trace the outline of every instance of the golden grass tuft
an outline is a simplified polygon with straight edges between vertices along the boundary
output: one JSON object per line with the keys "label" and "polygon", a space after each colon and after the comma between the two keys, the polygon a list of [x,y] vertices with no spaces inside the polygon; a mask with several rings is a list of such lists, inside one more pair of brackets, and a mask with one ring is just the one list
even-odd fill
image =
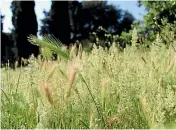
{"label": "golden grass tuft", "polygon": [[147,101],[146,94],[145,96],[144,92],[139,100],[142,112],[145,119],[150,127],[151,128],[153,124],[154,121],[150,118],[148,114],[151,113],[148,102]]}
{"label": "golden grass tuft", "polygon": [[113,124],[118,122],[119,120],[120,119],[116,116],[112,116],[114,117],[108,117],[107,120],[107,126],[106,124],[107,129],[112,129],[112,126]]}
{"label": "golden grass tuft", "polygon": [[50,91],[49,86],[46,82],[45,84],[41,84],[40,87],[41,92],[43,92],[47,98],[48,102],[53,106],[55,106],[54,103],[54,101],[52,97],[51,90]]}
{"label": "golden grass tuft", "polygon": [[76,78],[77,71],[77,67],[74,61],[72,63],[68,64],[68,90],[67,88],[66,98],[70,97],[72,86],[73,88],[73,84]]}

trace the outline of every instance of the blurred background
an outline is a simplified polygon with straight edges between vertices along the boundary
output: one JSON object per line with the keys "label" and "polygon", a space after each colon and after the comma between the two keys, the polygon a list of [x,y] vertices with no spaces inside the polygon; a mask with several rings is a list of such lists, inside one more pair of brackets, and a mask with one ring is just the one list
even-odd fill
{"label": "blurred background", "polygon": [[39,48],[31,44],[27,41],[27,37],[31,34],[38,36],[40,39],[44,35],[52,35],[61,41],[64,45],[69,46],[73,44],[81,43],[85,47],[89,48],[92,44],[90,43],[95,43],[102,46],[107,47],[111,46],[113,41],[117,43],[123,48],[128,44],[130,44],[131,33],[133,28],[137,26],[139,34],[145,39],[152,39],[151,34],[158,30],[158,29],[155,23],[162,24],[161,19],[166,18],[172,24],[175,19],[176,5],[174,1],[165,1],[161,2],[155,1],[151,2],[147,1],[86,1],[79,0],[71,1],[56,1],[46,0],[26,1],[22,1],[3,0],[1,3],[1,62],[7,62],[8,60],[13,63],[16,60],[20,58],[28,58],[33,53],[36,57],[39,53]]}

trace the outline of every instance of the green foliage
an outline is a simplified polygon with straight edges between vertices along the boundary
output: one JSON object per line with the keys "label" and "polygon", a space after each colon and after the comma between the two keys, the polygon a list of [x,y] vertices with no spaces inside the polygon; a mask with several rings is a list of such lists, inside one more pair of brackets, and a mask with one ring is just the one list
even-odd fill
{"label": "green foliage", "polygon": [[51,50],[52,51],[58,55],[63,57],[64,58],[68,59],[69,57],[68,51],[62,47],[62,43],[52,36],[48,37],[49,36],[45,36],[44,35],[43,40],[38,39],[36,36],[30,35],[28,39],[29,41],[30,42],[35,45],[42,47],[41,50],[42,48],[43,53],[42,53],[43,55],[47,60],[52,58],[53,54],[52,56]]}
{"label": "green foliage", "polygon": [[160,20],[167,19],[168,24],[169,23],[173,23],[176,17],[175,15],[176,11],[176,3],[172,1],[151,1],[153,2],[149,1],[142,1],[143,4],[149,11],[145,17],[146,18],[144,18],[147,25],[148,26],[155,28],[156,24],[156,23],[160,25],[162,24]]}
{"label": "green foliage", "polygon": [[[132,36],[131,32],[122,32],[122,34],[120,35],[109,33],[108,32],[108,31],[101,26],[98,29],[102,32],[104,33],[104,37],[103,38],[96,34],[98,33],[94,32],[92,34],[93,40],[94,38],[93,42],[97,47],[101,46],[101,47],[109,49],[113,44],[117,47],[120,48],[125,48],[127,44],[128,45],[131,45],[131,40]],[[91,39],[90,37],[89,39]]]}
{"label": "green foliage", "polygon": [[120,36],[121,42],[123,47],[126,47],[126,45],[131,45],[131,40],[132,36],[130,32],[129,33],[123,32],[122,33]]}
{"label": "green foliage", "polygon": [[[41,30],[41,34],[52,34],[57,38],[61,40],[63,44],[68,43],[64,41],[67,41],[69,38],[73,43],[78,40],[80,41],[82,40],[89,39],[91,33],[96,32],[97,36],[102,39],[106,38],[105,37],[105,32],[98,30],[99,26],[101,26],[108,31],[106,32],[109,33],[116,34],[120,35],[122,31],[128,32],[131,28],[131,25],[134,20],[134,17],[128,12],[115,7],[114,5],[109,5],[108,6],[107,1],[87,1],[77,2],[79,1],[62,2],[54,1],[56,2],[52,2],[52,6],[50,12],[48,13],[44,10],[45,17],[42,21],[43,25]],[[64,19],[59,19],[59,17],[63,17],[64,15]],[[64,10],[63,11],[63,6],[65,6]],[[68,26],[63,26],[66,25]]]}
{"label": "green foliage", "polygon": [[[147,34],[149,39],[153,40],[151,41],[155,40],[156,36],[156,34],[162,32],[162,30],[160,27],[161,26],[165,26],[166,22],[169,26],[174,25],[174,29],[176,26],[175,22],[176,18],[176,2],[174,2],[171,0],[168,1],[140,1],[148,11],[146,15],[144,16],[144,20],[145,26],[143,27],[145,30],[145,34]],[[167,31],[165,30],[163,30],[163,31]]]}
{"label": "green foliage", "polygon": [[163,26],[159,26],[161,31],[160,32],[161,39],[163,42],[165,44],[169,46],[171,45],[175,45],[176,44],[175,41],[176,30],[175,29],[176,25],[176,21],[175,20],[174,24],[170,24],[165,21],[161,22],[163,23]]}

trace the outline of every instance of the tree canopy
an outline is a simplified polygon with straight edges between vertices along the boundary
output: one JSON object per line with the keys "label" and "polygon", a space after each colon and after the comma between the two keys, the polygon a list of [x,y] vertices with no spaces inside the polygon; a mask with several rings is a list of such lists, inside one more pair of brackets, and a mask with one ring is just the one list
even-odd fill
{"label": "tree canopy", "polygon": [[139,1],[140,5],[143,5],[146,9],[148,11],[146,15],[144,17],[145,30],[151,33],[153,32],[154,33],[159,32],[162,30],[158,27],[164,25],[166,23],[170,24],[174,24],[176,25],[175,23],[176,19],[176,2],[175,2],[171,0],[167,1]]}
{"label": "tree canopy", "polygon": [[12,23],[14,27],[12,31],[13,35],[14,41],[16,44],[18,50],[18,54],[19,58],[27,58],[32,54],[34,54],[36,57],[39,53],[39,47],[32,45],[27,41],[27,38],[30,34],[37,35],[38,27],[38,25],[36,15],[34,10],[35,4],[35,2],[33,1],[12,1],[11,7],[12,13]]}
{"label": "tree canopy", "polygon": [[[55,1],[54,3],[52,0],[52,4],[50,12],[43,11],[46,17],[42,20],[42,25],[40,33],[43,34],[49,33],[54,35],[57,39],[58,37],[64,44],[64,41],[68,41],[69,38],[72,43],[76,40],[80,40],[84,39],[89,38],[91,33],[96,32],[99,37],[104,37],[105,32],[104,34],[99,29],[100,26],[104,28],[109,33],[117,34],[121,34],[122,31],[127,31],[127,32],[131,29],[131,25],[134,20],[134,17],[128,12],[117,8],[113,5],[108,5],[106,1],[84,1],[80,2],[76,1],[65,2],[67,1],[61,2]],[[65,10],[62,9],[64,8]]]}

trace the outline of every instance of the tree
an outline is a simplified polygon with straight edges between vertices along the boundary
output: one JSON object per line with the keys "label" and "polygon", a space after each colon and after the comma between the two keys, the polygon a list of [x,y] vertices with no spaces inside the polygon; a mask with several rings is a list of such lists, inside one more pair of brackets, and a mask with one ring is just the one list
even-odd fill
{"label": "tree", "polygon": [[45,16],[44,19],[41,20],[42,26],[41,25],[40,35],[43,35],[50,34],[49,23],[50,25],[49,21],[50,23],[50,16],[49,12],[48,12],[44,10],[43,12]]}
{"label": "tree", "polygon": [[[68,4],[69,5],[62,5],[62,2],[54,1],[56,2],[52,2],[52,6],[50,11],[49,13],[45,12],[44,13],[46,17],[42,20],[43,25],[42,27],[41,34],[49,33],[53,34],[56,38],[59,38],[63,43],[62,36],[65,40],[70,38],[70,42],[74,43],[77,40],[81,41],[81,40],[90,38],[92,33],[96,32],[97,36],[104,40],[105,36],[105,32],[99,29],[99,26],[102,26],[107,32],[108,33],[116,34],[120,34],[124,31],[128,32],[128,31],[131,27],[132,22],[134,21],[134,17],[128,12],[117,8],[113,5],[108,5],[106,1],[81,1],[83,2],[75,1],[64,2]],[[61,6],[65,8],[61,8],[61,7]],[[62,17],[62,19],[58,18]]]}
{"label": "tree", "polygon": [[121,10],[116,9],[115,6],[111,5],[107,5],[107,2],[105,1],[84,1],[80,4],[82,4],[82,9],[80,10],[80,14],[77,19],[79,19],[78,23],[79,25],[79,29],[78,33],[79,31],[84,39],[85,38],[89,37],[89,33],[96,32],[97,32],[99,36],[104,37],[102,36],[105,35],[100,32],[98,32],[99,25],[100,26],[101,26],[109,32],[114,32],[120,29],[118,27],[119,22],[118,19],[120,19],[121,15]]}
{"label": "tree", "polygon": [[[129,12],[121,10],[122,9],[117,8],[113,5],[108,5],[106,1],[83,1],[77,6],[78,8],[77,14],[74,18],[75,24],[74,30],[75,28],[74,34],[75,32],[75,39],[79,39],[80,40],[89,38],[91,33],[95,32],[99,38],[104,39],[105,39],[105,33],[117,34],[121,34],[123,31],[127,31],[127,33],[130,28],[131,30],[131,25],[134,20],[134,18]],[[107,31],[103,31],[99,29],[100,26],[106,30]]]}
{"label": "tree", "polygon": [[[69,1],[68,3],[68,7],[65,14],[67,18],[63,17],[65,18],[66,22],[64,22],[64,19],[56,18],[55,19],[56,15],[57,15],[61,15],[58,13],[61,13],[61,11],[63,16],[63,10],[62,11],[60,7],[60,11],[55,9],[56,7],[53,5],[57,2],[54,2],[52,3],[52,7],[51,7],[52,9],[48,12],[44,10],[43,12],[45,16],[44,19],[41,20],[42,24],[40,32],[40,35],[51,34],[55,33],[51,31],[54,31],[52,30],[51,30],[51,26],[53,26],[55,25],[51,23],[51,21],[55,21],[56,23],[61,22],[62,22],[62,29],[60,26],[60,30],[58,24],[55,24],[57,25],[53,28],[57,31],[64,32],[61,30],[61,28],[62,30],[65,25],[68,29],[67,30],[63,29],[68,32],[66,32],[69,38],[65,38],[67,39],[71,38],[71,33],[73,36],[77,27],[76,26],[77,23],[76,18],[79,10],[80,4],[78,1]],[[60,39],[58,35],[59,34],[55,34],[55,38],[56,37]],[[60,2],[58,2],[56,3],[61,5],[62,3]],[[55,14],[51,15],[53,11],[54,13],[55,11]],[[57,12],[57,14],[56,14],[56,10]],[[65,24],[67,23],[68,25]],[[69,31],[69,36],[68,34]],[[60,16],[58,16],[60,17],[62,16]],[[62,39],[61,41],[63,41]]]}
{"label": "tree", "polygon": [[[113,5],[108,5],[106,1],[83,1],[82,4],[82,10],[80,11],[82,15],[80,15],[80,29],[79,29],[82,34],[82,39],[90,37],[89,35],[94,32],[96,33],[96,37],[94,38],[98,37],[98,41],[100,41],[96,44],[99,45],[107,47],[111,46],[111,45],[114,41],[113,35],[121,35],[122,32],[128,32],[131,28],[131,24],[133,23],[134,19],[134,18],[129,12],[121,10],[122,9],[117,8]],[[110,38],[109,36],[108,38],[106,34],[111,34]],[[93,42],[97,42],[97,40],[93,40]]]}
{"label": "tree", "polygon": [[2,35],[3,27],[3,20],[5,16],[1,14],[1,33]]}
{"label": "tree", "polygon": [[39,47],[31,44],[28,42],[27,38],[30,34],[37,35],[38,27],[38,25],[36,17],[35,10],[34,12],[35,2],[33,1],[12,1],[11,8],[13,16],[12,17],[12,23],[14,27],[14,28],[12,31],[14,40],[16,44],[18,51],[18,56],[21,60],[22,56],[24,58],[30,58],[28,57],[32,54],[34,54],[35,57],[36,56],[39,54]]}
{"label": "tree", "polygon": [[3,60],[2,56],[6,55],[5,54],[5,44],[4,43],[6,42],[3,42],[3,36],[4,38],[3,29],[3,25],[4,15],[1,14],[1,44],[2,42],[1,47],[1,63]]}
{"label": "tree", "polygon": [[4,33],[3,30],[3,21],[5,17],[4,15],[1,15],[1,62],[3,63],[7,63],[9,61],[11,63],[13,63],[16,57],[15,56],[14,48],[15,48],[13,39],[12,38],[12,34],[10,33]]}
{"label": "tree", "polygon": [[74,1],[69,1],[69,14],[70,18],[69,16],[70,20],[71,34],[71,42],[73,42],[76,36],[77,33],[78,35],[79,29],[79,23],[80,19],[78,19],[78,18],[80,14],[81,9],[82,7],[80,2],[76,0]]}
{"label": "tree", "polygon": [[[144,5],[144,6],[148,12],[144,17],[144,20],[146,33],[150,34],[150,36],[152,35],[157,36],[155,35],[158,31],[159,33],[161,30],[160,26],[164,25],[165,24],[164,20],[165,21],[169,24],[174,24],[174,23],[176,20],[176,2],[172,1],[173,0],[165,1],[142,1],[140,0],[139,2],[139,6]],[[153,38],[154,40],[154,37]]]}
{"label": "tree", "polygon": [[62,1],[56,2],[58,1],[52,1],[51,9],[50,11],[50,15],[49,30],[51,34],[52,34],[62,42],[63,44],[68,45],[69,45],[70,41],[70,29],[69,12],[69,2],[67,1]]}
{"label": "tree", "polygon": [[135,19],[131,13],[127,11],[124,11],[124,14],[122,16],[122,20],[121,20],[119,28],[120,28],[119,33],[123,32],[127,32],[131,29],[131,25],[132,25]]}

